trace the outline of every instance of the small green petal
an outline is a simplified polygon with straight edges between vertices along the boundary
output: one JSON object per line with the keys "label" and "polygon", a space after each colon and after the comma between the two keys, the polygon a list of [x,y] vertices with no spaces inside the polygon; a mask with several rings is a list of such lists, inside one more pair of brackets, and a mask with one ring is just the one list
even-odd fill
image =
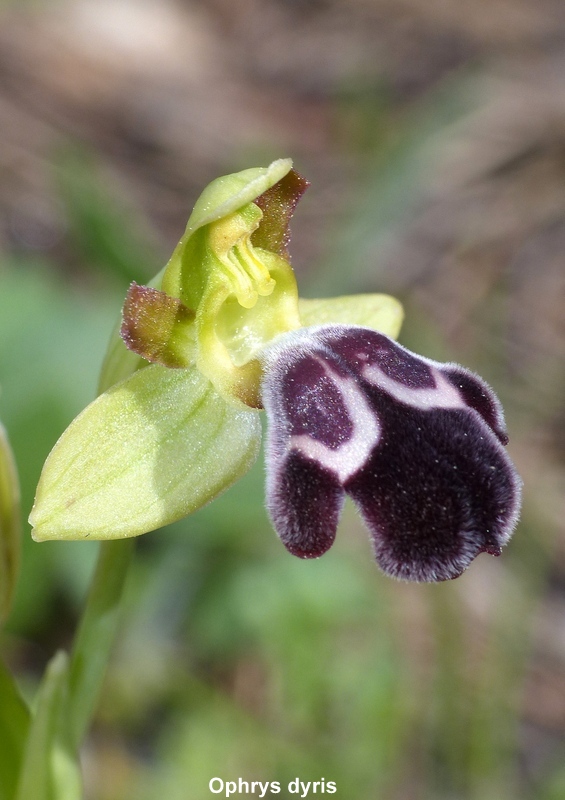
{"label": "small green petal", "polygon": [[20,555],[20,516],[19,501],[20,497],[18,477],[15,464],[9,444],[2,426],[0,424],[0,622],[5,620],[9,613],[14,592],[19,569]]}
{"label": "small green petal", "polygon": [[403,320],[403,308],[399,301],[390,296],[382,294],[368,294],[309,300],[300,298],[299,303],[299,310],[302,326],[322,325],[336,323],[362,326],[376,330],[392,338],[397,339]]}
{"label": "small green petal", "polygon": [[251,237],[252,245],[274,253],[288,259],[288,246],[290,239],[289,225],[297,204],[310,183],[292,168],[285,176],[256,199],[255,203],[263,213],[261,224]]}
{"label": "small green petal", "polygon": [[182,518],[212,499],[245,473],[256,458],[261,434],[259,414],[255,411],[241,409],[219,396],[209,381],[197,369],[175,370],[154,363],[135,373],[100,396],[79,415],[60,438],[47,460],[38,486],[35,504],[30,517],[35,540],[64,539],[115,539],[138,535]]}
{"label": "small green petal", "polygon": [[123,309],[123,322],[121,328],[121,336],[128,349],[138,354],[150,362],[158,363],[171,368],[185,368],[194,364],[196,351],[194,318],[196,313],[189,309],[178,299],[151,287],[141,286],[134,282],[130,286]]}

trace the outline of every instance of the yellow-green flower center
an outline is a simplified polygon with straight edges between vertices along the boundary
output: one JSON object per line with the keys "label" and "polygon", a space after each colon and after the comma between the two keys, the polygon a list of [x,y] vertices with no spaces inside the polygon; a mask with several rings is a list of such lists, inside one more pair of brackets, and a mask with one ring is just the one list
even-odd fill
{"label": "yellow-green flower center", "polygon": [[208,244],[223,267],[239,304],[245,308],[252,308],[256,303],[259,296],[269,296],[275,288],[275,282],[250,241],[251,234],[256,230],[261,220],[262,214],[259,208],[253,204],[249,204],[245,208],[215,222],[209,225]]}

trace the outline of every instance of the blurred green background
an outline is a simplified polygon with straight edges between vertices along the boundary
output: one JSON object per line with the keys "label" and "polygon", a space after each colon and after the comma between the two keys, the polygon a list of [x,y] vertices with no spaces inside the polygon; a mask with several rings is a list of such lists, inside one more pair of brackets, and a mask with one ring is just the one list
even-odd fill
{"label": "blurred green background", "polygon": [[[352,508],[346,508],[335,547],[318,562],[302,562],[286,554],[263,512],[263,463],[219,499],[181,524],[141,537],[127,589],[123,623],[91,736],[82,754],[88,800],[205,800],[211,778],[279,781],[284,788],[291,779],[334,781],[345,800],[558,800],[565,795],[565,8],[559,0],[215,0],[65,0],[5,3],[0,6],[0,415],[9,432],[21,474],[24,518],[29,512],[42,463],[61,431],[94,395],[99,365],[130,280],[146,281],[166,263],[200,189],[218,175],[288,156],[312,184],[293,221],[292,258],[304,296],[386,290],[407,306],[401,342],[430,357],[461,361],[493,383],[507,408],[511,453],[525,481],[524,517],[500,560],[482,556],[455,583],[427,586],[397,584],[381,575],[372,562],[367,536]],[[0,644],[4,658],[30,696],[52,652],[71,641],[96,555],[96,543],[33,543],[25,522],[23,564],[15,609]]]}

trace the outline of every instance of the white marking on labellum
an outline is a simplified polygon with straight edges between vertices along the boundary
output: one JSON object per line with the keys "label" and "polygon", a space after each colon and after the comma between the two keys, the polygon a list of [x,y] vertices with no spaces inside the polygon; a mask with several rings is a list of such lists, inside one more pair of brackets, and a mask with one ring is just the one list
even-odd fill
{"label": "white marking on labellum", "polygon": [[363,392],[354,379],[341,377],[333,372],[324,360],[318,359],[339,392],[353,425],[353,436],[337,448],[331,448],[305,434],[290,436],[288,449],[298,451],[308,458],[317,462],[323,467],[332,471],[338,478],[341,483],[345,482],[365,464],[373,449],[378,443],[380,436],[380,425]]}
{"label": "white marking on labellum", "polygon": [[397,400],[414,408],[425,410],[435,408],[453,409],[462,408],[468,408],[457,388],[445,377],[439,369],[430,365],[436,387],[411,388],[386,375],[378,365],[371,364],[363,367],[361,371],[362,377],[370,383],[386,392]]}

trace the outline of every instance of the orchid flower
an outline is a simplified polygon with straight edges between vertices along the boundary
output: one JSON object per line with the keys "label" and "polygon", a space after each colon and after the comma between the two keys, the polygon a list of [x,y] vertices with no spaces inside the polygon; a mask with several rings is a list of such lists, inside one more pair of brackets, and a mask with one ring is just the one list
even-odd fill
{"label": "orchid flower", "polygon": [[395,342],[403,318],[399,302],[383,294],[300,301],[287,253],[289,220],[307,184],[284,158],[265,168],[248,170],[213,181],[198,199],[183,236],[166,267],[147,288],[133,283],[126,298],[121,326],[113,335],[102,372],[102,394],[81,413],[62,436],[46,461],[30,518],[36,539],[112,539],[136,536],[182,518],[218,495],[247,471],[257,456],[261,435],[260,412],[267,412],[267,507],[277,533],[289,551],[302,558],[320,557],[333,543],[345,494],[353,499],[370,531],[377,564],[389,575],[405,580],[436,581],[457,577],[481,551],[498,556],[511,535],[519,513],[520,481],[504,447],[507,441],[501,405],[490,387],[467,369],[417,356]]}

